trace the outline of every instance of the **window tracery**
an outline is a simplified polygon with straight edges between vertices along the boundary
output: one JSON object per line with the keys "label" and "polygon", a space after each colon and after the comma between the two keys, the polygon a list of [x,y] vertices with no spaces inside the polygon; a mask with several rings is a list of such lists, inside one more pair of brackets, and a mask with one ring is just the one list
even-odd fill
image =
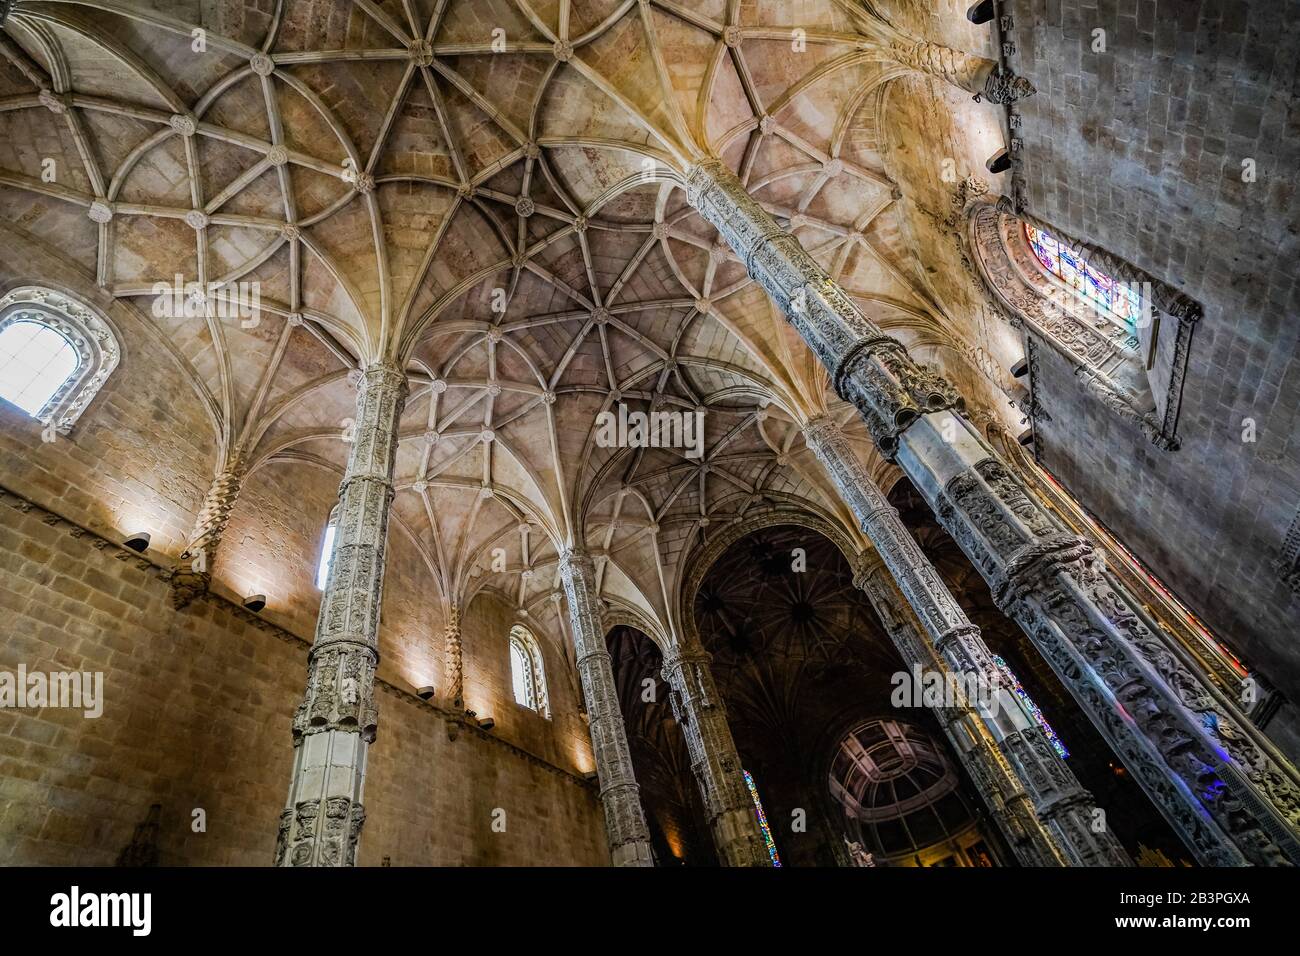
{"label": "window tracery", "polygon": [[521,625],[515,625],[510,632],[509,647],[513,693],[516,703],[535,711],[545,717],[550,717],[543,665],[539,647],[533,635]]}
{"label": "window tracery", "polygon": [[59,434],[67,434],[120,362],[121,352],[116,336],[106,320],[88,306],[70,296],[37,285],[17,288],[0,298],[0,396]]}

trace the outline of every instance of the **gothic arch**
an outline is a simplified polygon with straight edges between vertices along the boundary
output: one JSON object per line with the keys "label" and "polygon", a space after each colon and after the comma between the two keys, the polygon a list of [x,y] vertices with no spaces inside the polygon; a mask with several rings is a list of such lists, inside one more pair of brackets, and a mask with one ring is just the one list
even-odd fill
{"label": "gothic arch", "polygon": [[852,533],[833,517],[817,513],[807,508],[793,508],[773,507],[753,512],[743,520],[729,525],[687,559],[679,597],[678,613],[687,631],[686,644],[695,638],[695,622],[691,610],[700,587],[710,568],[735,543],[753,532],[777,526],[790,525],[807,529],[823,535],[840,551],[851,566],[855,565],[861,550],[855,545]]}

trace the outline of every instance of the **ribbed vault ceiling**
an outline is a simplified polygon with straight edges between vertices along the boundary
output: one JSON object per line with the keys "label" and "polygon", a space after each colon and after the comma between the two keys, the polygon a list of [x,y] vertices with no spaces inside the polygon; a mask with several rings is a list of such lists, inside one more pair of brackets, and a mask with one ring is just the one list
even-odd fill
{"label": "ribbed vault ceiling", "polygon": [[[686,206],[679,174],[694,157],[718,153],[879,323],[912,343],[950,336],[927,294],[881,153],[883,91],[902,68],[884,52],[889,29],[864,4],[646,0],[398,0],[148,3],[19,1],[0,33],[0,216],[135,307],[170,349],[208,411],[219,462],[239,453],[259,467],[272,460],[342,468],[347,446],[338,439],[354,412],[350,370],[385,356],[405,363],[412,376],[398,461],[397,526],[417,544],[444,600],[464,606],[483,587],[506,594],[520,607],[550,614],[556,550],[581,539],[598,554],[605,598],[665,622],[673,616],[681,555],[723,524],[767,499],[836,506],[792,422],[826,407],[826,377],[714,232]],[[707,453],[699,460],[671,450],[600,449],[591,440],[595,414],[622,401],[637,409],[706,410]],[[179,275],[229,293],[241,280],[260,283],[259,320],[154,316],[152,287]],[[42,181],[39,158],[54,158],[59,178]],[[791,53],[793,29],[805,30],[807,52]],[[502,547],[508,571],[492,572],[489,555]]]}

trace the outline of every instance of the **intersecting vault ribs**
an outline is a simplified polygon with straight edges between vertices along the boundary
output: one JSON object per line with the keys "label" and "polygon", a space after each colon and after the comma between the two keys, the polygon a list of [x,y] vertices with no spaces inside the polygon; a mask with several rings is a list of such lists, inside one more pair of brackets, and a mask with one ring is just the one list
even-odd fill
{"label": "intersecting vault ribs", "polygon": [[[167,339],[210,416],[220,461],[342,466],[352,398],[345,372],[390,356],[407,365],[413,386],[401,428],[394,527],[415,543],[448,606],[464,607],[479,589],[501,590],[523,610],[547,614],[557,552],[574,540],[594,548],[611,593],[666,621],[674,599],[662,585],[692,542],[771,497],[825,504],[828,499],[798,468],[783,425],[820,409],[825,384],[732,253],[683,201],[676,172],[705,152],[732,160],[751,193],[792,226],[830,274],[880,313],[882,326],[914,327],[929,313],[927,295],[901,239],[895,190],[875,146],[848,135],[882,84],[898,74],[896,35],[828,1],[760,26],[659,1],[638,5],[570,3],[547,15],[512,0],[452,0],[427,15],[370,4],[278,2],[268,14],[219,3],[196,25],[140,6],[73,2],[18,4],[3,26],[9,71],[0,90],[0,123],[21,119],[59,148],[60,178],[47,184],[23,168],[0,168],[1,214],[79,263],[100,286],[128,301]],[[696,461],[673,450],[598,450],[590,438],[594,414],[618,401],[645,410],[705,411],[706,452]],[[207,314],[186,320],[152,314],[152,289],[179,274],[208,292]],[[803,29],[811,54],[797,71],[773,35]],[[256,314],[229,318],[247,281],[261,288]],[[43,218],[21,216],[31,196],[47,204]],[[829,134],[809,117],[837,116]],[[207,51],[190,46],[201,26]]]}

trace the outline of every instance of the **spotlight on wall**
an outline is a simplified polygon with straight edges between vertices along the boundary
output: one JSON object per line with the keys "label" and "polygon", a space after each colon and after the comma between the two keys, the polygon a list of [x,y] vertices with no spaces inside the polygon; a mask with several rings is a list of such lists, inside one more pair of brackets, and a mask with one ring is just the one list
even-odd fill
{"label": "spotlight on wall", "polygon": [[125,547],[137,552],[142,553],[147,550],[152,536],[147,532],[138,532],[131,535],[125,539],[123,543]]}
{"label": "spotlight on wall", "polygon": [[416,691],[416,695],[422,700],[427,701],[431,699],[435,696],[435,688],[432,686],[421,686]]}
{"label": "spotlight on wall", "polygon": [[1032,445],[1034,441],[1034,435],[1032,427],[1027,427],[1017,435],[1017,441],[1020,445],[1026,447]]}
{"label": "spotlight on wall", "polygon": [[1011,366],[1010,372],[1014,378],[1023,378],[1029,371],[1028,363],[1026,358],[1022,358]]}
{"label": "spotlight on wall", "polygon": [[1007,148],[1001,148],[986,160],[986,167],[989,172],[995,174],[1003,173],[1011,168],[1011,157]]}
{"label": "spotlight on wall", "polygon": [[477,724],[479,728],[485,731],[491,731],[495,726],[494,718],[489,717],[478,719]]}
{"label": "spotlight on wall", "polygon": [[969,7],[966,14],[968,20],[973,23],[978,24],[982,24],[990,21],[993,19],[995,12],[994,0],[979,0]]}
{"label": "spotlight on wall", "polygon": [[594,770],[593,770],[583,774],[583,780],[589,783],[597,782],[598,778],[598,773]]}
{"label": "spotlight on wall", "polygon": [[263,594],[254,594],[244,598],[242,602],[244,608],[254,613],[262,611],[266,605],[266,596]]}

